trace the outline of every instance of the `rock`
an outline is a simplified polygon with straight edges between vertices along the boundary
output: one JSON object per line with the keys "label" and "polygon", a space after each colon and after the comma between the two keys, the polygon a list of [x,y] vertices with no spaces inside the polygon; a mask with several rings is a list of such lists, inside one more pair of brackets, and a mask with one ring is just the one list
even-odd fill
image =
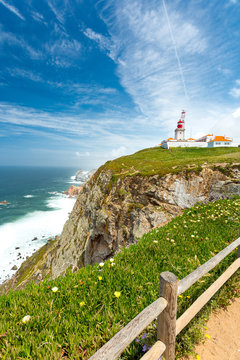
{"label": "rock", "polygon": [[75,176],[75,180],[84,183],[94,174],[96,170],[95,169],[88,171],[84,171],[81,169],[80,169],[76,172]]}
{"label": "rock", "polygon": [[17,270],[18,269],[17,265],[15,265],[10,269],[13,270]]}
{"label": "rock", "polygon": [[71,185],[67,191],[63,192],[63,194],[65,194],[69,196],[70,197],[78,196],[80,193],[82,189],[82,186],[78,187],[77,187],[73,185]]}
{"label": "rock", "polygon": [[38,239],[39,238],[35,237],[31,240],[34,241]]}
{"label": "rock", "polygon": [[20,249],[20,247],[15,247],[15,251],[16,250]]}

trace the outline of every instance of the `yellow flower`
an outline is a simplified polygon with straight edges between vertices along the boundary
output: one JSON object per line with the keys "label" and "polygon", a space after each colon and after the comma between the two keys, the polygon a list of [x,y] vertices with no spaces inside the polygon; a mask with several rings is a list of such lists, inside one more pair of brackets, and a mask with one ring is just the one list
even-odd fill
{"label": "yellow flower", "polygon": [[119,298],[121,294],[121,292],[117,291],[114,292],[115,297]]}
{"label": "yellow flower", "polygon": [[209,340],[211,338],[209,334],[205,334],[205,335]]}
{"label": "yellow flower", "polygon": [[98,276],[98,280],[101,281],[102,280],[102,276]]}
{"label": "yellow flower", "polygon": [[104,262],[102,262],[98,264],[100,265],[98,266],[103,267],[104,266]]}
{"label": "yellow flower", "polygon": [[83,301],[81,302],[80,303],[80,307],[81,307],[85,305],[85,302]]}
{"label": "yellow flower", "polygon": [[184,296],[180,295],[178,296],[181,298]]}
{"label": "yellow flower", "polygon": [[31,317],[30,315],[27,315],[23,317],[22,322],[23,323],[25,323],[29,321]]}
{"label": "yellow flower", "polygon": [[189,294],[188,296],[185,297],[190,298]]}
{"label": "yellow flower", "polygon": [[196,357],[197,360],[200,360],[200,356],[198,354]]}

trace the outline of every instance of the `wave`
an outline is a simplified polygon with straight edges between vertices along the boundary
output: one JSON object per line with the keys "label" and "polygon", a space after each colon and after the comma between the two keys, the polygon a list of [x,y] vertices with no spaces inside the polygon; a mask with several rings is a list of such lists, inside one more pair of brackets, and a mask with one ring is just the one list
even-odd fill
{"label": "wave", "polygon": [[25,195],[22,197],[27,198],[33,198],[35,196],[33,195]]}
{"label": "wave", "polygon": [[35,251],[47,242],[47,239],[61,233],[64,224],[68,217],[68,216],[72,209],[75,202],[75,198],[69,198],[61,194],[61,196],[50,197],[47,201],[47,206],[49,207],[49,211],[34,211],[13,222],[4,224],[0,226],[0,283],[13,275],[14,271],[10,269],[15,265],[20,266],[23,261]]}

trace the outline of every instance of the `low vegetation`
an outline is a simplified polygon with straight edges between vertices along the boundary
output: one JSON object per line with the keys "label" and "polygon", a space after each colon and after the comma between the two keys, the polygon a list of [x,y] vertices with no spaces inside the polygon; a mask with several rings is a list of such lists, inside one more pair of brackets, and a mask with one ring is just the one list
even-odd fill
{"label": "low vegetation", "polygon": [[[29,284],[26,289],[9,293],[0,297],[0,359],[87,359],[142,310],[158,297],[158,288],[159,274],[163,271],[172,271],[181,279],[205,262],[238,237],[240,213],[240,198],[229,199],[207,204],[198,204],[193,208],[185,210],[182,216],[176,218],[170,223],[143,236],[136,245],[132,245],[103,264],[83,268],[75,274],[69,273],[65,276],[51,281],[45,280],[39,284]],[[213,308],[227,305],[231,298],[238,295],[237,284],[240,275],[235,275],[214,297],[201,312],[177,338],[177,357],[190,353],[193,349],[196,342],[208,335],[204,324]],[[226,269],[236,256],[235,251],[212,271],[200,280],[178,299],[178,315],[185,311],[204,290]],[[152,324],[140,337],[133,342],[120,358],[126,360],[139,359],[155,340],[156,336],[155,324]]]}
{"label": "low vegetation", "polygon": [[163,175],[170,173],[177,173],[185,168],[190,164],[191,171],[193,170],[200,171],[202,166],[205,162],[209,165],[219,163],[226,163],[231,164],[240,162],[240,148],[174,148],[167,150],[160,147],[155,147],[153,148],[145,149],[137,152],[131,155],[121,157],[112,161],[108,161],[106,164],[99,168],[98,173],[103,169],[107,170],[107,169],[111,170],[115,177],[141,175],[147,176],[156,174]]}

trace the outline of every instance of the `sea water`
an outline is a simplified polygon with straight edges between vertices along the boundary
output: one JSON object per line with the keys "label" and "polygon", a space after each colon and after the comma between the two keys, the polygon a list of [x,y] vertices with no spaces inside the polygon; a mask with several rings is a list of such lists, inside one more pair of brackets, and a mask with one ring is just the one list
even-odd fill
{"label": "sea water", "polygon": [[0,204],[0,283],[13,275],[15,271],[11,269],[15,265],[19,268],[22,262],[35,251],[46,243],[49,238],[61,233],[63,226],[69,215],[75,202],[75,198],[70,198],[62,193],[72,184],[78,185],[82,183],[74,181],[74,175],[78,169],[66,168],[21,167],[0,167],[0,203],[6,200],[7,204]]}

